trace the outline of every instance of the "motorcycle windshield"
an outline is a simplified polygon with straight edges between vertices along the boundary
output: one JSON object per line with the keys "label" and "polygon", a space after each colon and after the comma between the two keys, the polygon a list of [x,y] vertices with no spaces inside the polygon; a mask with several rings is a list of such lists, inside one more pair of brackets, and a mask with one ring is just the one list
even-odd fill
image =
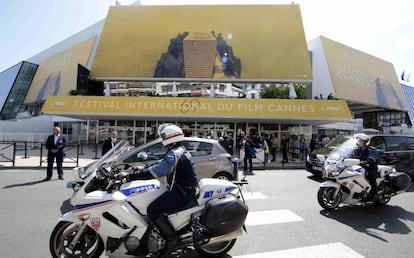
{"label": "motorcycle windshield", "polygon": [[86,167],[86,176],[85,178],[89,177],[98,167],[105,166],[109,167],[118,161],[120,156],[131,149],[132,146],[129,146],[129,142],[125,140],[121,140],[112,148],[99,159],[96,161],[90,164]]}
{"label": "motorcycle windshield", "polygon": [[357,144],[355,139],[351,138],[335,147],[334,150],[332,150],[328,156],[328,160],[334,161],[338,161],[342,159],[351,158],[355,157],[354,156],[354,152],[357,148]]}

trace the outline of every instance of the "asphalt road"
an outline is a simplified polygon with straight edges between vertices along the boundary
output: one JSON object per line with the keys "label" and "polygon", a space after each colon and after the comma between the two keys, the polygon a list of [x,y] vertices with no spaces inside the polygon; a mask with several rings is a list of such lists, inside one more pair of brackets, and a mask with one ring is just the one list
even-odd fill
{"label": "asphalt road", "polygon": [[[249,208],[249,213],[247,221],[247,234],[238,240],[228,256],[233,258],[276,257],[391,257],[395,258],[413,257],[414,249],[414,233],[414,185],[408,192],[393,198],[388,205],[381,207],[372,206],[358,207],[345,206],[331,212],[323,211],[317,202],[316,193],[320,182],[304,170],[262,170],[256,171],[254,176],[248,176],[249,186],[244,188],[245,194]],[[65,170],[65,181],[56,180],[41,182],[45,175],[44,170],[0,170],[0,202],[1,208],[0,257],[28,257],[39,258],[50,257],[48,243],[50,234],[59,216],[70,208],[69,199],[72,193],[72,189],[66,189],[66,183],[70,178],[70,172]],[[180,257],[188,258],[201,257],[194,252]]]}

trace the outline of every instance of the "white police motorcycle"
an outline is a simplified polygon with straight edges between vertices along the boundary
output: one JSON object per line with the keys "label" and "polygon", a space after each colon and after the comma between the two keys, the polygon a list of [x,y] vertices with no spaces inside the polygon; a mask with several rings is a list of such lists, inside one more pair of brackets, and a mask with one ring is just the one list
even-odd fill
{"label": "white police motorcycle", "polygon": [[[81,168],[76,168],[72,171],[76,180],[77,188],[71,199],[73,210],[61,216],[51,234],[49,246],[52,257],[99,257],[104,251],[107,256],[147,256],[156,255],[166,244],[155,225],[147,217],[147,206],[156,198],[166,191],[166,187],[158,179],[146,180],[140,180],[124,183],[116,179],[116,174],[125,170],[125,164],[118,163],[117,158],[128,149],[128,142],[121,142],[106,155],[96,162],[90,165],[86,172]],[[234,245],[238,237],[242,236],[244,224],[248,211],[240,187],[247,182],[233,182],[216,179],[206,178],[199,181],[199,192],[193,202],[186,207],[167,216],[177,232],[180,240],[176,253],[180,253],[195,249],[199,254],[210,257],[219,257],[225,255]]]}
{"label": "white police motorcycle", "polygon": [[378,171],[377,186],[378,198],[374,199],[370,198],[369,193],[372,187],[365,175],[365,169],[361,165],[361,161],[358,159],[351,158],[357,145],[354,139],[350,139],[339,146],[329,154],[325,162],[323,172],[323,178],[327,181],[321,182],[317,195],[318,202],[323,209],[330,210],[335,209],[342,203],[352,205],[359,205],[371,202],[378,205],[384,205],[390,201],[392,196],[405,192],[411,186],[411,179],[407,173],[401,172],[397,172],[392,166],[378,165]]}

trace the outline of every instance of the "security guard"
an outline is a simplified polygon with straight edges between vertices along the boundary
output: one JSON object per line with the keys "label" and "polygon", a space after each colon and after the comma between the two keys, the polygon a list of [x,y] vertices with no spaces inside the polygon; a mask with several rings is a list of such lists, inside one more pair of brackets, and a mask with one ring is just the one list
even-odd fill
{"label": "security guard", "polygon": [[369,194],[369,199],[374,200],[378,198],[376,177],[377,179],[378,175],[378,163],[379,155],[377,149],[373,147],[369,146],[370,142],[370,138],[367,134],[359,133],[354,135],[354,138],[359,148],[355,152],[355,158],[359,158],[361,162],[361,166],[365,168],[366,172],[366,176],[372,188]]}
{"label": "security guard", "polygon": [[167,176],[167,191],[157,198],[148,206],[147,211],[148,216],[157,227],[163,237],[166,241],[166,245],[161,252],[159,257],[167,257],[176,247],[178,243],[178,237],[176,231],[170,223],[168,219],[164,214],[172,213],[179,209],[184,207],[195,198],[196,190],[198,183],[195,166],[191,159],[191,155],[182,144],[184,137],[183,131],[178,126],[170,124],[162,124],[158,130],[158,134],[162,139],[162,143],[167,152],[158,162],[145,169],[136,169],[130,173],[119,173],[121,174],[117,177],[121,179],[125,178],[129,181],[140,179],[150,179]]}

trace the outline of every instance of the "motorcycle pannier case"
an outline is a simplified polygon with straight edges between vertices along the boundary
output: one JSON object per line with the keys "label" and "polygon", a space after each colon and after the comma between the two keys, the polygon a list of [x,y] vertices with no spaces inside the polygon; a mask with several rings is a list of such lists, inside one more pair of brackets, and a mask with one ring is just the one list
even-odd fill
{"label": "motorcycle pannier case", "polygon": [[242,228],[248,212],[248,208],[243,202],[236,198],[232,196],[227,196],[226,198],[214,199],[209,202],[201,218],[201,223],[206,226],[208,230],[212,233],[212,236],[218,236],[231,233],[236,231]]}
{"label": "motorcycle pannier case", "polygon": [[398,172],[394,174],[390,174],[390,180],[392,184],[394,192],[395,191],[407,190],[410,187],[411,183],[411,178],[405,173]]}

